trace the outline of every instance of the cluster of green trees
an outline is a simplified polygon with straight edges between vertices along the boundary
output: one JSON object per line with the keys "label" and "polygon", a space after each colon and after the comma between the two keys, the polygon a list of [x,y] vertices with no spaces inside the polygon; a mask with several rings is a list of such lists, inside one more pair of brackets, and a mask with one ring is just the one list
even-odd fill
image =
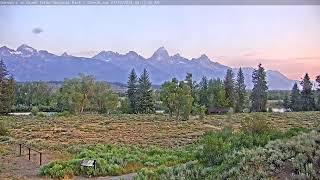
{"label": "cluster of green trees", "polygon": [[[174,116],[178,119],[182,119],[187,120],[191,113],[199,115],[203,117],[208,107],[230,107],[235,108],[237,112],[242,112],[245,107],[246,90],[245,89],[244,78],[241,68],[238,74],[237,82],[235,84],[234,76],[232,70],[228,70],[227,74],[224,81],[217,79],[212,79],[208,80],[204,76],[199,84],[192,79],[192,74],[188,73],[187,74],[185,79],[181,81],[175,78],[162,84],[161,87],[159,99],[164,107],[168,112],[171,117]],[[138,81],[134,68],[129,75],[127,95],[129,100],[130,113],[154,113],[155,107],[155,95],[151,88],[151,83],[148,74],[145,69]]]}
{"label": "cluster of green trees", "polygon": [[97,111],[101,113],[110,113],[116,110],[119,104],[119,99],[118,97],[105,82],[97,82],[93,76],[80,74],[80,78],[67,79],[64,81],[61,87],[57,93],[57,106],[60,111],[66,110],[72,113],[83,113],[85,110],[90,111]]}
{"label": "cluster of green trees", "polygon": [[48,85],[47,83],[41,82],[31,82],[27,83],[22,83],[24,84],[18,83],[16,84],[15,93],[15,105],[13,108],[14,111],[24,111],[22,112],[31,111],[32,106],[33,107],[37,107],[43,111],[57,111],[56,104],[56,96],[55,91],[56,91],[53,87]]}
{"label": "cluster of green trees", "polygon": [[14,103],[14,95],[15,81],[12,75],[9,75],[9,74],[3,61],[4,60],[0,60],[0,114],[5,114],[11,111],[11,107]]}
{"label": "cluster of green trees", "polygon": [[[190,113],[193,113],[201,115],[210,107],[220,108],[224,107],[234,109],[235,112],[243,112],[245,108],[249,108],[249,103],[244,80],[244,76],[241,68],[240,68],[235,79],[232,69],[228,69],[225,77],[223,81],[219,79],[211,79],[209,80],[205,77],[198,83],[192,80],[192,75],[187,73],[186,80],[178,82],[174,77],[171,82],[165,82],[162,86],[162,100],[168,109],[170,115],[175,114],[177,118],[181,115],[183,119],[188,119]],[[268,89],[266,79],[266,74],[264,69],[260,64],[257,70],[253,71],[253,79],[254,87],[250,97],[252,104],[251,111],[266,111],[267,93]]]}
{"label": "cluster of green trees", "polygon": [[[162,86],[161,96],[160,96],[163,103],[167,108],[170,116],[171,116],[175,115],[177,120],[181,117],[186,120],[188,119],[191,112],[194,100],[193,93],[193,85],[188,83],[188,81],[180,81],[180,83],[177,79],[173,78],[171,82],[165,82]],[[190,79],[190,73],[189,75],[188,73],[187,78],[189,77]]]}
{"label": "cluster of green trees", "polygon": [[141,113],[146,114],[155,112],[155,104],[154,93],[151,87],[151,83],[149,78],[149,74],[145,68],[143,72],[141,75],[138,79],[134,69],[133,68],[129,76],[127,94],[129,102],[129,106],[128,113]]}
{"label": "cluster of green trees", "polygon": [[112,91],[109,85],[104,82],[96,81],[94,77],[81,74],[78,78],[69,79],[65,79],[62,84],[60,88],[55,88],[43,82],[35,82],[20,84],[16,84],[15,102],[15,106],[13,106],[13,111],[30,111],[35,108],[41,111],[59,111],[57,112],[67,111],[74,114],[81,113],[85,111],[96,111],[102,113],[110,113],[115,112],[119,105],[119,98],[117,94]]}
{"label": "cluster of green trees", "polygon": [[293,111],[309,111],[320,110],[320,76],[316,76],[317,89],[315,92],[314,87],[314,86],[309,77],[308,73],[306,73],[303,79],[300,83],[300,85],[302,88],[301,92],[297,83],[295,83],[291,91],[290,96],[286,96],[284,100],[284,106],[289,109]]}
{"label": "cluster of green trees", "polygon": [[[192,74],[188,73],[187,74],[185,79],[180,81],[175,78],[162,84],[161,87],[159,99],[171,117],[174,116],[178,119],[188,120],[190,114],[194,114],[203,117],[209,107],[221,108],[228,108],[232,109],[236,112],[243,112],[245,108],[250,108],[253,112],[266,111],[267,95],[268,88],[266,80],[266,73],[264,69],[260,64],[257,69],[253,72],[253,79],[254,87],[250,97],[252,104],[251,108],[249,105],[248,97],[244,80],[244,75],[241,68],[239,70],[236,79],[231,69],[228,69],[225,77],[223,81],[219,79],[208,79],[205,77],[198,83],[192,79]],[[138,81],[134,68],[129,75],[127,95],[129,100],[130,113],[154,113],[155,95],[151,88],[151,83],[146,69],[142,74]]]}
{"label": "cluster of green trees", "polygon": [[[227,108],[231,111],[238,112],[244,112],[245,110],[253,112],[263,112],[267,110],[268,91],[268,87],[266,79],[266,72],[261,63],[254,71],[252,75],[253,87],[252,91],[246,91],[244,79],[244,75],[240,67],[236,77],[231,69],[227,70],[224,80],[216,79],[208,79],[204,76],[199,83],[193,80],[192,75],[188,72],[184,80],[179,80],[175,78],[162,84],[159,91],[154,91],[147,71],[145,68],[139,78],[134,69],[130,72],[127,84],[128,88],[125,97],[121,97],[111,90],[110,86],[104,82],[97,81],[93,76],[81,74],[79,77],[71,79],[65,79],[60,87],[51,86],[47,83],[43,82],[35,82],[16,84],[14,78],[10,76],[3,61],[0,61],[0,113],[8,113],[13,108],[14,111],[30,111],[33,107],[37,107],[41,111],[67,111],[71,113],[82,113],[85,111],[94,111],[102,113],[110,113],[117,112],[138,114],[146,114],[155,113],[156,109],[161,110],[166,110],[170,116],[179,119],[187,120],[191,114],[197,115],[202,119],[209,108]],[[313,91],[313,85],[307,73],[301,83],[302,91],[300,92],[297,82],[294,86],[289,96],[285,94],[284,104],[286,108],[290,108],[294,111],[308,111],[320,109],[320,75],[316,80],[319,86],[317,91]]]}

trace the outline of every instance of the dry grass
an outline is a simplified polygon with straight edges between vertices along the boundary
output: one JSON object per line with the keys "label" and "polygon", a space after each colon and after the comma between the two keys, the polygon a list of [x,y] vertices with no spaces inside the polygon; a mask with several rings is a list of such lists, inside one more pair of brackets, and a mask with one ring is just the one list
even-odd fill
{"label": "dry grass", "polygon": [[[4,157],[4,162],[0,163],[0,167],[15,167],[15,170],[3,169],[0,173],[0,179],[7,178],[12,176],[17,177],[22,174],[33,178],[37,178],[38,167],[35,163],[31,163],[22,158],[17,158],[15,155],[7,153],[17,151],[17,143],[22,141],[32,145],[36,149],[41,150],[44,154],[44,163],[54,160],[68,160],[73,158],[75,152],[88,145],[99,143],[106,144],[114,144],[135,145],[144,147],[153,145],[168,148],[181,147],[194,142],[198,140],[201,135],[208,131],[215,131],[227,126],[232,127],[236,130],[239,129],[241,121],[247,117],[262,116],[267,120],[269,124],[279,129],[284,130],[294,127],[302,127],[313,128],[320,125],[320,112],[299,112],[297,113],[268,113],[246,114],[220,115],[206,116],[204,120],[198,120],[193,117],[188,121],[175,121],[163,115],[112,115],[108,116],[98,115],[86,115],[66,117],[62,117],[4,116],[0,116],[0,121],[4,121],[9,132],[8,136],[4,136],[0,137],[0,156]],[[126,168],[126,174],[140,168],[141,164],[129,164]],[[34,167],[28,171],[24,171],[25,168]]]}
{"label": "dry grass", "polygon": [[[86,115],[66,117],[34,117],[30,116],[18,117],[0,117],[0,118],[6,122],[13,138],[17,140],[22,140],[40,148],[60,149],[64,149],[72,144],[81,145],[101,143],[106,144],[120,144],[144,146],[156,145],[162,147],[180,147],[192,143],[197,140],[199,136],[208,131],[221,129],[225,126],[230,126],[236,129],[240,128],[240,123],[246,116],[253,116],[256,114],[236,114],[232,115],[220,115],[206,116],[204,120],[192,119],[188,121],[176,121],[170,120],[167,116],[155,115],[112,115],[108,116],[98,115]],[[260,116],[264,116],[268,123],[276,127],[284,130],[293,127],[306,127],[311,128],[319,125],[320,116],[320,112],[300,112],[298,113],[259,113]]]}

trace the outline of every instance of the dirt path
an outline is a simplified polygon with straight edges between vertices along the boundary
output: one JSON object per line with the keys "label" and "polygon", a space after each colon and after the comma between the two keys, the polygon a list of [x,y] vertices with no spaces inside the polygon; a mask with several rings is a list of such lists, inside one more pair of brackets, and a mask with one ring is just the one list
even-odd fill
{"label": "dirt path", "polygon": [[93,178],[79,177],[75,177],[75,180],[87,180],[91,179],[98,180],[133,180],[133,179],[136,174],[137,173],[133,173],[129,174],[123,175],[122,176],[106,177],[99,177]]}
{"label": "dirt path", "polygon": [[[0,180],[22,179],[35,180],[48,179],[38,176],[40,165],[40,158],[38,153],[31,151],[31,156],[29,161],[28,149],[24,148],[22,150],[22,154],[23,155],[19,156],[19,146],[15,147],[12,146],[9,154],[4,156],[0,157]],[[129,174],[123,175],[122,176],[90,178],[77,176],[73,179],[80,180],[96,179],[101,180],[118,180],[122,179],[127,180],[132,180],[136,173]],[[52,160],[51,155],[47,153],[43,153],[42,158],[42,164],[46,164]]]}
{"label": "dirt path", "polygon": [[[25,148],[22,149],[22,154],[23,155],[19,156],[19,147],[12,147],[14,146],[10,147],[10,153],[7,155],[0,157],[0,167],[1,165],[0,179],[41,179],[41,178],[37,176],[40,166],[40,160],[39,153],[38,153],[31,151],[30,161],[29,159],[28,150]],[[42,159],[42,164],[47,163],[50,161],[47,155],[48,154],[43,154]]]}

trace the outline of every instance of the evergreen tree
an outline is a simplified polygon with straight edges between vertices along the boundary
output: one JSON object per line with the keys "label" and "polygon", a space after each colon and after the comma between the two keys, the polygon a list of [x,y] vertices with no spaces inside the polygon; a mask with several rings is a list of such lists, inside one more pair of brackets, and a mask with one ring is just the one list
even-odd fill
{"label": "evergreen tree", "polygon": [[320,75],[316,77],[316,78],[317,86],[318,84],[317,90],[320,90]]}
{"label": "evergreen tree", "polygon": [[206,107],[207,108],[209,107],[208,94],[208,81],[206,77],[204,76],[199,84],[199,104]]}
{"label": "evergreen tree", "polygon": [[187,85],[190,87],[191,93],[192,96],[194,101],[193,102],[193,106],[196,102],[196,87],[197,89],[196,81],[193,81],[192,75],[191,73],[187,73],[185,80]]}
{"label": "evergreen tree", "polygon": [[311,111],[315,110],[315,102],[312,89],[313,85],[307,72],[302,82],[301,83],[302,88],[301,95],[301,102],[302,110],[305,111]]}
{"label": "evergreen tree", "polygon": [[298,85],[299,84],[295,83],[291,91],[290,96],[290,101],[289,108],[293,111],[300,111],[301,108],[300,103],[300,91],[298,87]]}
{"label": "evergreen tree", "polygon": [[7,78],[9,74],[7,70],[6,65],[5,65],[3,60],[1,58],[0,63],[0,82],[1,82],[7,79]]}
{"label": "evergreen tree", "polygon": [[234,108],[235,104],[235,95],[234,90],[235,92],[234,85],[235,87],[234,82],[234,73],[233,75],[232,69],[228,69],[225,77],[224,84],[225,96],[228,108],[229,107],[230,107]]}
{"label": "evergreen tree", "polygon": [[235,89],[236,97],[236,101],[235,112],[243,112],[245,105],[246,90],[246,86],[244,80],[244,76],[241,68],[240,68],[237,75],[237,80]]}
{"label": "evergreen tree", "polygon": [[250,96],[252,104],[251,111],[256,112],[264,112],[268,109],[266,109],[267,99],[267,92],[268,88],[266,78],[266,74],[265,70],[260,63],[258,66],[258,69],[256,69],[253,71],[252,80],[254,86],[252,90],[251,96]]}
{"label": "evergreen tree", "polygon": [[0,60],[0,114],[4,114],[9,113],[14,102],[15,92],[14,93],[15,87],[15,82],[13,76],[9,76],[9,74],[3,60]]}
{"label": "evergreen tree", "polygon": [[283,100],[283,106],[285,109],[289,109],[290,107],[290,103],[288,95],[286,95]]}
{"label": "evergreen tree", "polygon": [[225,95],[226,95],[225,90],[223,84],[223,82],[219,79],[211,79],[208,84],[208,101],[209,107],[214,107],[218,108],[223,107],[227,107],[227,101]]}
{"label": "evergreen tree", "polygon": [[149,75],[146,69],[144,69],[144,70],[140,77],[138,83],[139,81],[137,92],[137,100],[138,98],[137,105],[137,109],[138,113],[154,113],[155,111],[155,106],[153,96],[153,92],[151,88],[151,83],[149,79]]}
{"label": "evergreen tree", "polygon": [[191,90],[193,87],[193,83],[192,74],[191,73],[187,73],[186,78],[185,79],[186,83],[190,88]]}
{"label": "evergreen tree", "polygon": [[138,83],[137,76],[134,69],[133,68],[129,76],[127,84],[128,86],[127,93],[129,101],[129,108],[131,113],[137,113],[137,89]]}
{"label": "evergreen tree", "polygon": [[317,87],[317,110],[320,110],[320,75],[316,77]]}

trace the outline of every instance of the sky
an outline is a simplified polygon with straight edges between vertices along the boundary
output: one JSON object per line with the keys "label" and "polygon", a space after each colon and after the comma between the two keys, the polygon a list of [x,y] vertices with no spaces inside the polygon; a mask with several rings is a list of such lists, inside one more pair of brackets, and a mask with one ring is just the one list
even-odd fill
{"label": "sky", "polygon": [[27,44],[37,49],[44,49],[56,54],[66,53],[79,56],[90,57],[103,50],[109,50],[124,53],[132,50],[147,58],[151,56],[158,48],[164,46],[171,55],[178,53],[187,58],[199,57],[204,53],[213,61],[233,67],[256,67],[258,63],[262,63],[267,69],[278,70],[290,78],[300,80],[307,71],[312,78],[320,74],[320,6],[232,6],[227,6],[0,6],[0,45],[15,49],[22,44]]}

